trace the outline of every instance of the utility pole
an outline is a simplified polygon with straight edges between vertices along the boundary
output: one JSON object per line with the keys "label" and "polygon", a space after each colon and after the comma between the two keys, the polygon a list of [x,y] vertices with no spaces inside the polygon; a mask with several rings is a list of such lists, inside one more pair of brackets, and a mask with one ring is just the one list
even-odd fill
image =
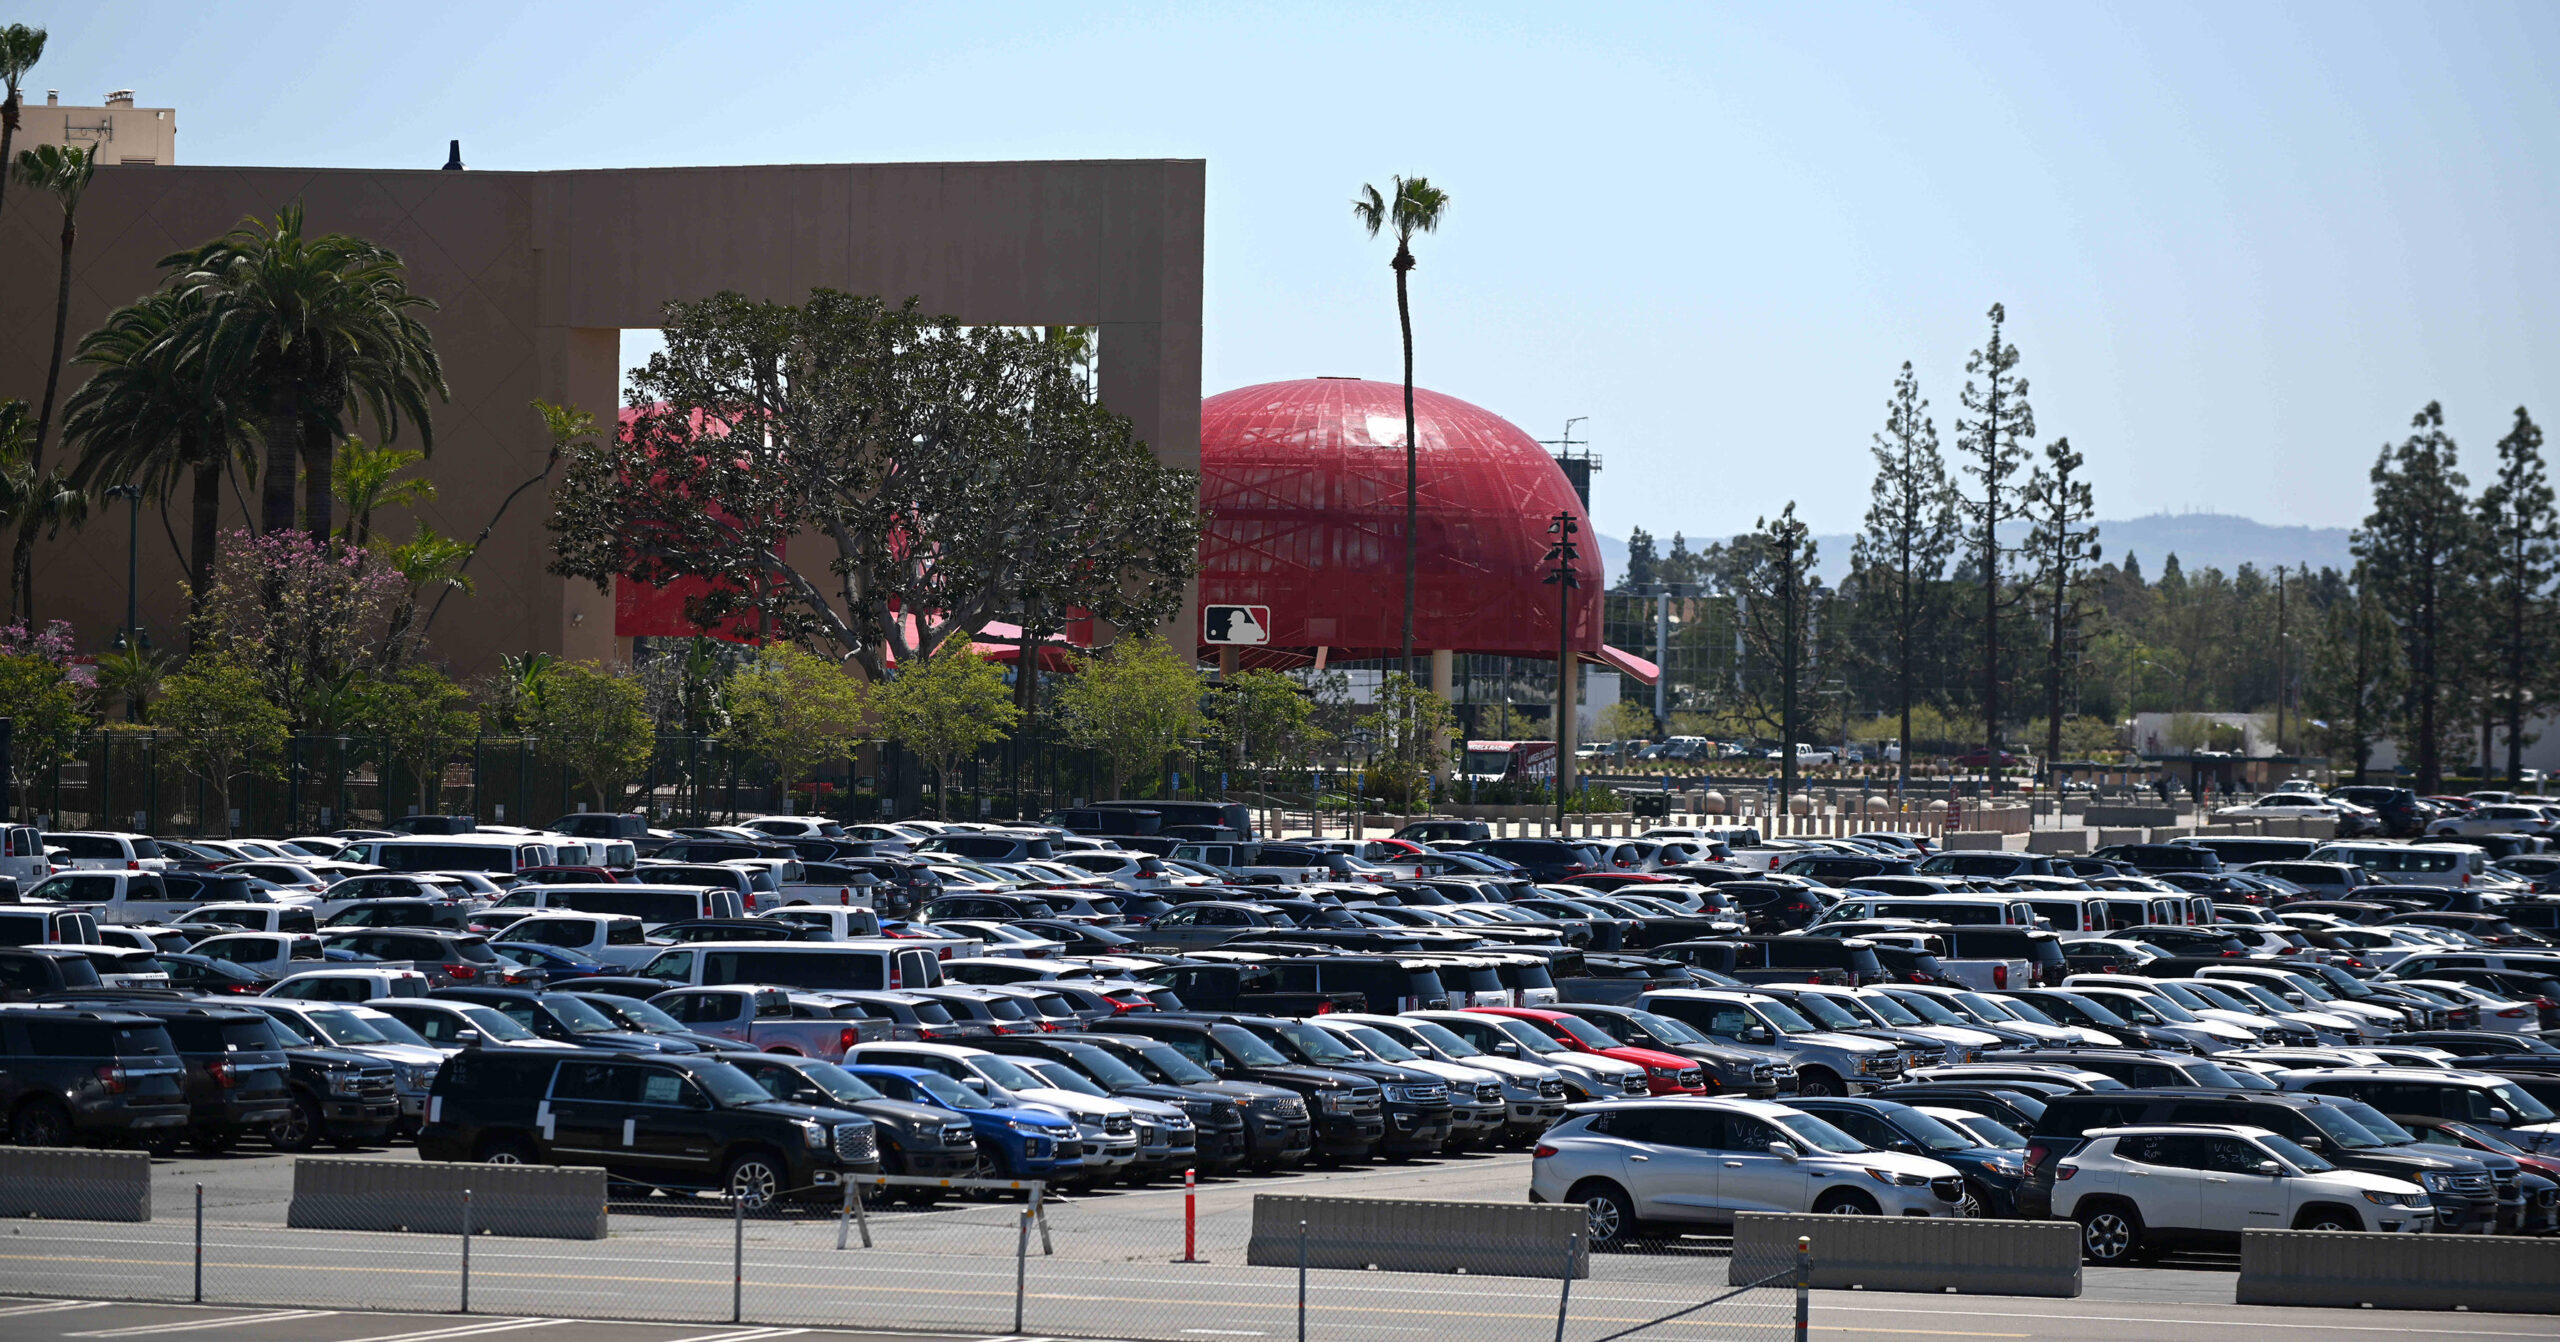
{"label": "utility pole", "polygon": [[2277,630],[2278,682],[2276,698],[2275,750],[2278,755],[2285,753],[2284,746],[2285,719],[2289,686],[2286,609],[2287,565],[2279,564],[2277,571],[2278,626]]}
{"label": "utility pole", "polygon": [[1572,786],[1574,731],[1574,668],[1572,663],[1571,592],[1580,584],[1577,568],[1578,544],[1573,538],[1580,530],[1571,511],[1554,514],[1546,531],[1553,538],[1542,562],[1549,567],[1541,582],[1557,588],[1559,603],[1559,631],[1558,681],[1555,702],[1557,750],[1556,775],[1556,824],[1558,838],[1565,834],[1567,802]]}
{"label": "utility pole", "polygon": [[1654,686],[1654,711],[1656,740],[1668,739],[1667,696],[1667,652],[1672,584],[1664,583],[1657,586],[1656,655],[1656,680]]}

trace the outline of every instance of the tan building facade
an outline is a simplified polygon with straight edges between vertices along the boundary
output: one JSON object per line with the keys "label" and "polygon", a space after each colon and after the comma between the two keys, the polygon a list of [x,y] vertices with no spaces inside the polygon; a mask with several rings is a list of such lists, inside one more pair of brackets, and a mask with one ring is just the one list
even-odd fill
{"label": "tan building facade", "polygon": [[[327,170],[211,167],[101,167],[80,211],[69,326],[71,342],[160,281],[156,261],[299,198],[312,231],[349,231],[390,247],[405,259],[412,287],[441,305],[429,318],[453,397],[435,413],[436,449],[427,469],[441,493],[420,515],[444,535],[475,537],[510,491],[543,472],[548,443],[533,400],[576,405],[614,423],[622,329],[659,327],[662,304],[733,289],[757,300],[796,301],[818,286],[899,298],[915,294],[926,309],[978,324],[1088,324],[1098,326],[1100,394],[1169,465],[1198,466],[1205,165],[1197,159],[748,167],[541,172]],[[463,677],[494,669],[501,654],[537,650],[584,658],[628,654],[614,642],[611,595],[549,574],[544,492],[534,489],[509,509],[468,570],[479,591],[451,598],[433,629],[431,651]],[[39,400],[52,327],[60,214],[47,197],[12,191],[0,220],[0,396]],[[122,506],[98,511],[81,534],[39,547],[35,581],[38,617],[73,620],[84,652],[106,646],[123,617],[128,513]],[[159,647],[180,646],[184,571],[177,550],[187,507],[180,497],[166,517],[146,506],[140,526],[142,624]],[[228,495],[225,526],[246,525],[251,501]],[[65,372],[63,397],[81,380],[76,364]]]}
{"label": "tan building facade", "polygon": [[98,147],[101,165],[163,166],[177,163],[175,109],[136,106],[132,90],[108,92],[101,106],[62,105],[58,91],[48,91],[42,104],[24,97],[20,125],[12,146],[19,149],[48,144]]}

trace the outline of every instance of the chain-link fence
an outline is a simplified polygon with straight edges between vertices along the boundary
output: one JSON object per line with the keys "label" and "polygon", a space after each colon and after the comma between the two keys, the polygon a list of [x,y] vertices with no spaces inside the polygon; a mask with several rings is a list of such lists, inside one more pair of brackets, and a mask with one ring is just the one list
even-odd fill
{"label": "chain-link fence", "polygon": [[[1719,1241],[1675,1240],[1593,1255],[1580,1241],[1532,1245],[1468,1226],[1467,1204],[1454,1204],[1425,1271],[1345,1257],[1341,1244],[1266,1224],[1258,1241],[1252,1202],[1233,1198],[1200,1210],[1185,1189],[1061,1196],[1035,1187],[956,1187],[918,1182],[863,1189],[858,1201],[835,1189],[753,1205],[725,1197],[615,1187],[600,1239],[535,1238],[506,1233],[463,1206],[417,1206],[408,1230],[301,1229],[183,1203],[140,1225],[23,1219],[0,1234],[0,1294],[548,1317],[1210,1342],[1232,1339],[1350,1338],[1463,1332],[1470,1342],[1614,1342],[1622,1338],[1795,1337],[1799,1298],[1794,1270],[1736,1287]],[[330,1223],[329,1209],[296,1208],[295,1224]]]}

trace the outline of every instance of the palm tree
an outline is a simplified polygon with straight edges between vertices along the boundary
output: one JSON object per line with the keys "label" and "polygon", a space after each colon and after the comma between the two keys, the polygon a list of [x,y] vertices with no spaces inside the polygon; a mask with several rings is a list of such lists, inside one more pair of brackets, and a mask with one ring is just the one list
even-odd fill
{"label": "palm tree", "polygon": [[1414,675],[1414,637],[1418,533],[1418,447],[1413,399],[1413,345],[1408,296],[1408,275],[1417,263],[1409,248],[1415,232],[1436,232],[1448,208],[1449,196],[1420,177],[1397,176],[1392,202],[1373,185],[1365,185],[1353,204],[1355,216],[1373,239],[1384,228],[1393,228],[1397,245],[1390,264],[1394,272],[1403,351],[1406,469],[1405,573],[1401,653],[1405,675]]}
{"label": "palm tree", "polygon": [[305,238],[303,208],[298,202],[283,207],[272,227],[252,217],[213,243],[163,259],[162,266],[179,268],[170,287],[206,293],[215,312],[200,328],[205,371],[212,377],[241,376],[254,388],[268,461],[261,491],[261,530],[293,529],[297,466],[304,489],[302,526],[323,538],[331,530],[333,452],[348,432],[346,420],[352,402],[371,412],[385,443],[397,438],[404,419],[415,419],[424,449],[433,451],[433,428],[428,399],[447,396],[431,335],[416,315],[437,305],[408,289],[399,256],[384,247],[340,233]]}
{"label": "palm tree", "polygon": [[31,538],[39,531],[54,536],[66,525],[76,527],[86,519],[88,499],[61,470],[40,471],[32,463],[34,432],[24,400],[0,401],[0,526],[15,520],[22,536]]}
{"label": "palm tree", "polygon": [[[0,166],[10,162],[15,134],[21,123],[21,85],[25,76],[42,56],[47,40],[46,30],[13,23],[0,31],[0,84],[6,84],[6,102],[0,102]],[[0,172],[0,204],[5,204],[6,172]]]}
{"label": "palm tree", "polygon": [[[77,234],[76,222],[79,203],[93,178],[99,145],[85,150],[69,146],[44,145],[22,152],[15,162],[18,179],[30,187],[51,192],[60,201],[62,213],[56,316],[44,392],[26,465],[36,477],[44,477],[43,463],[63,361],[71,283],[71,258]],[[31,521],[22,521],[12,556],[13,603],[20,618],[31,623],[34,618],[32,586],[32,551],[35,538]]]}
{"label": "palm tree", "polygon": [[109,484],[133,483],[164,505],[176,494],[181,475],[192,474],[189,571],[192,617],[210,583],[219,540],[221,490],[227,468],[235,461],[255,462],[250,438],[251,412],[232,381],[206,376],[200,365],[202,346],[191,338],[193,327],[212,311],[207,294],[163,289],[111,314],[103,325],[81,341],[73,360],[98,369],[65,406],[64,438],[79,454],[70,477],[75,486],[90,494]]}

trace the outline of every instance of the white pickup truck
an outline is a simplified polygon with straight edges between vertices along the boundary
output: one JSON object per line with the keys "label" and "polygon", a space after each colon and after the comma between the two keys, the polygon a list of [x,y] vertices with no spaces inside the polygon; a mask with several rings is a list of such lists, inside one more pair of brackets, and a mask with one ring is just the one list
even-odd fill
{"label": "white pickup truck", "polygon": [[1300,884],[1332,878],[1331,865],[1310,849],[1292,847],[1284,848],[1247,841],[1186,843],[1177,846],[1172,855],[1176,859],[1210,866],[1252,883]]}
{"label": "white pickup truck", "polygon": [[493,944],[526,943],[545,946],[626,971],[634,970],[656,956],[665,946],[646,941],[642,920],[636,916],[565,912],[535,914],[515,921],[492,938]]}

